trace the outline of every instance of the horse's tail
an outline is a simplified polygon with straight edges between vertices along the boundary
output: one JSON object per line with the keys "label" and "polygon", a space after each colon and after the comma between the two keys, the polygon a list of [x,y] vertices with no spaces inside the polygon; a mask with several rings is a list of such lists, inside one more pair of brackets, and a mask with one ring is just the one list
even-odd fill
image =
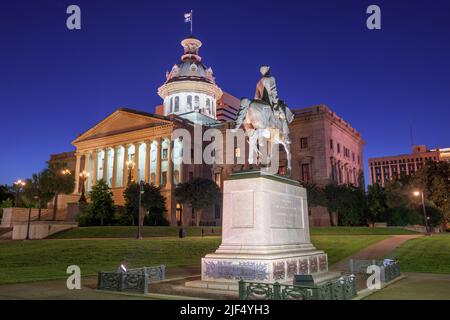
{"label": "horse's tail", "polygon": [[236,120],[236,124],[235,129],[239,129],[242,124],[246,118],[248,110],[249,107],[251,102],[249,99],[245,98],[241,99],[240,109]]}

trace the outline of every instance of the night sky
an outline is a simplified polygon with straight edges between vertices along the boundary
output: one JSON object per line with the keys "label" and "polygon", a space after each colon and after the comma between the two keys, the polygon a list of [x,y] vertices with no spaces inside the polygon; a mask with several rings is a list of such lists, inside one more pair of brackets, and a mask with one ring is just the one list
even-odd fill
{"label": "night sky", "polygon": [[[279,96],[294,109],[324,103],[361,132],[365,141],[366,178],[368,157],[407,153],[411,148],[410,126],[416,144],[426,144],[432,147],[450,147],[450,2],[446,0],[415,0],[363,1],[359,0],[269,1],[229,1],[69,0],[2,1],[0,8],[0,119],[1,136],[0,161],[0,184],[10,184],[18,178],[25,178],[44,168],[50,154],[73,150],[71,141],[121,106],[151,112],[162,102],[156,92],[165,79],[165,72],[178,62],[182,51],[179,42],[189,34],[189,25],[183,22],[183,13],[194,10],[194,33],[203,43],[201,54],[205,63],[213,68],[219,87],[237,97],[252,96],[259,76],[259,65],[268,64],[277,80]],[[70,32],[66,27],[66,8],[71,4],[80,5],[82,14],[82,30]],[[382,12],[382,30],[371,31],[366,28],[366,8],[372,4],[380,5]]]}

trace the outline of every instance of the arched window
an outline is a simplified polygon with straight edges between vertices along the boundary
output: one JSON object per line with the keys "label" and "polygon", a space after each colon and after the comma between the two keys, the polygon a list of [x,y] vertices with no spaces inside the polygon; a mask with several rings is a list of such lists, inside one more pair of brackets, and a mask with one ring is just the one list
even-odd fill
{"label": "arched window", "polygon": [[206,110],[207,114],[211,114],[211,102],[209,98],[207,98],[206,101]]}
{"label": "arched window", "polygon": [[189,95],[187,97],[187,108],[188,110],[192,110],[192,97],[193,96]]}
{"label": "arched window", "polygon": [[194,109],[197,110],[200,108],[200,100],[199,96],[195,96],[194,101]]}
{"label": "arched window", "polygon": [[179,98],[179,96],[176,96],[175,99],[175,112],[178,112],[179,110],[179,101],[180,103]]}

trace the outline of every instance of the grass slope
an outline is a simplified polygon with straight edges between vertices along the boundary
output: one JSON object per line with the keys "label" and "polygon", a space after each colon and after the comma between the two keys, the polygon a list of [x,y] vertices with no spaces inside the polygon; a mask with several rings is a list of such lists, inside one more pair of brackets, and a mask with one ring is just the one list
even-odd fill
{"label": "grass slope", "polygon": [[[112,227],[82,227],[58,233],[50,237],[53,239],[69,239],[92,238],[134,238],[136,235],[136,227],[120,226],[116,226]],[[414,234],[415,232],[399,228],[379,228],[357,227],[322,227],[318,228],[311,228],[311,235],[387,235],[410,234]],[[142,233],[144,237],[177,237],[179,229],[178,227],[149,227],[147,226],[143,228]],[[187,227],[185,229],[188,236],[201,236],[201,227]],[[204,227],[205,232],[211,235],[212,230],[220,236],[221,231],[221,227]]]}
{"label": "grass slope", "polygon": [[[220,244],[221,239],[217,237],[194,237],[182,239],[168,237],[164,239],[146,239],[139,241],[132,239],[94,240],[47,240],[23,242],[17,241],[0,242],[0,284],[66,278],[66,270],[69,265],[77,265],[81,268],[82,276],[95,275],[102,270],[115,270],[122,260],[126,260],[130,267],[150,266],[164,264],[169,267],[196,266],[200,267],[200,260],[205,254],[213,252]],[[312,243],[329,254],[329,261],[330,265],[362,249],[371,244],[386,238],[386,236],[373,235],[367,236],[312,236]]]}
{"label": "grass slope", "polygon": [[405,243],[390,254],[389,257],[395,257],[399,259],[401,264],[401,270],[407,272],[440,273],[450,274],[450,234],[438,234],[430,236],[431,237],[426,236],[410,240]]}

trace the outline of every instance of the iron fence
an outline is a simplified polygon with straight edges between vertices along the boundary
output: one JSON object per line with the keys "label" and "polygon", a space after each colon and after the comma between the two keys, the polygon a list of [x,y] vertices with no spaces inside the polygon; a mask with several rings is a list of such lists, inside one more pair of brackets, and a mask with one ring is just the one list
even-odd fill
{"label": "iron fence", "polygon": [[349,300],[353,298],[357,295],[356,282],[356,277],[353,275],[346,275],[339,278],[316,285],[306,286],[308,285],[285,285],[277,282],[272,284],[242,281],[239,282],[239,299],[242,300]]}

